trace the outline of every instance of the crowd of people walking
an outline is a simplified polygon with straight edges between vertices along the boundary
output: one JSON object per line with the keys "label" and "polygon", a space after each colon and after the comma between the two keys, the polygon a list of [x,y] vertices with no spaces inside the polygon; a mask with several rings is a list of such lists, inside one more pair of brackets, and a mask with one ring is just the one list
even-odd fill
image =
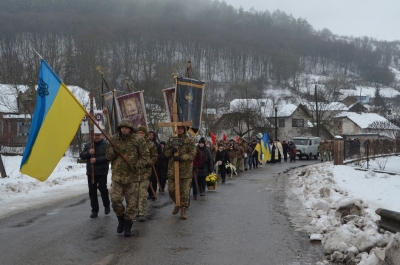
{"label": "crowd of people walking", "polygon": [[[111,137],[112,144],[108,143],[99,132],[95,134],[94,147],[87,143],[79,158],[86,160],[87,166],[88,185],[91,210],[90,218],[97,218],[100,209],[97,194],[99,189],[104,209],[104,214],[109,214],[111,206],[118,220],[117,233],[124,233],[125,237],[130,237],[132,225],[135,221],[143,222],[147,220],[147,211],[148,203],[157,199],[157,193],[162,195],[167,187],[169,196],[175,204],[171,214],[177,215],[180,211],[180,219],[187,220],[187,210],[190,205],[190,199],[197,200],[199,196],[206,196],[206,178],[210,175],[218,175],[222,184],[234,174],[239,175],[246,171],[253,170],[263,166],[261,160],[271,165],[284,162],[296,162],[297,149],[295,144],[291,141],[269,140],[267,154],[260,154],[260,139],[254,136],[248,141],[243,138],[217,141],[213,143],[201,137],[197,142],[187,134],[186,126],[178,126],[175,140],[171,139],[159,142],[157,133],[153,131],[147,131],[146,127],[140,126],[135,129],[130,119],[123,119],[118,125],[116,134]],[[333,141],[326,140],[319,143],[318,150],[321,160],[330,161],[333,156]],[[360,142],[356,140],[344,142],[348,155],[359,152]],[[374,152],[379,152],[379,143],[367,141],[363,143]],[[111,187],[109,192],[107,186],[107,177],[109,168],[111,162]]]}

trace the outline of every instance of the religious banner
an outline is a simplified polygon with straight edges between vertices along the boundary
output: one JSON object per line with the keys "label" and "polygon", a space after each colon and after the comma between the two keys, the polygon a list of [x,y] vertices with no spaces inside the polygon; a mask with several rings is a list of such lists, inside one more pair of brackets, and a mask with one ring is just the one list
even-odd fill
{"label": "religious banner", "polygon": [[121,116],[124,119],[130,119],[133,123],[134,128],[141,126],[147,127],[147,123],[146,112],[144,103],[143,92],[139,90],[138,92],[134,92],[120,96],[116,98],[117,100],[118,106],[120,110]]}
{"label": "religious banner", "polygon": [[194,125],[188,130],[192,135],[197,135],[199,131],[201,126],[202,112],[203,94],[204,88],[205,83],[201,81],[193,79],[187,78],[180,78],[176,77],[176,85],[177,83],[176,92],[176,99],[178,110],[178,118],[180,122],[186,122],[191,121]]}
{"label": "religious banner", "polygon": [[173,88],[168,88],[163,90],[164,97],[165,103],[167,110],[168,118],[169,116],[171,123],[173,120],[173,105],[175,94],[175,87],[171,87]]}
{"label": "religious banner", "polygon": [[[96,122],[103,130],[105,129],[105,125],[106,119],[104,115],[102,110],[94,110],[94,118]],[[81,133],[84,134],[88,134],[89,132],[89,127],[90,119],[85,115],[81,123]]]}
{"label": "religious banner", "polygon": [[118,108],[115,96],[115,92],[111,91],[104,93],[104,99],[105,107],[107,111],[106,113],[108,122],[109,134],[113,136],[116,132],[117,127],[121,120],[121,117],[119,108]]}

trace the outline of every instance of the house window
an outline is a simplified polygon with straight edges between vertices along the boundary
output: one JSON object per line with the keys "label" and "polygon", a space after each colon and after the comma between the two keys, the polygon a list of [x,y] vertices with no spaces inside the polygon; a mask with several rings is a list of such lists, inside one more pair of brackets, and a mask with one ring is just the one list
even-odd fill
{"label": "house window", "polygon": [[23,122],[19,122],[18,125],[18,134],[16,135],[21,136],[28,136],[29,134],[30,127],[30,123]]}
{"label": "house window", "polygon": [[304,127],[304,119],[292,119],[292,127]]}
{"label": "house window", "polygon": [[4,135],[3,134],[3,121],[0,121],[0,136]]}
{"label": "house window", "polygon": [[278,119],[278,127],[285,127],[285,119]]}
{"label": "house window", "polygon": [[341,129],[343,122],[341,120],[339,122],[338,120],[338,125]]}

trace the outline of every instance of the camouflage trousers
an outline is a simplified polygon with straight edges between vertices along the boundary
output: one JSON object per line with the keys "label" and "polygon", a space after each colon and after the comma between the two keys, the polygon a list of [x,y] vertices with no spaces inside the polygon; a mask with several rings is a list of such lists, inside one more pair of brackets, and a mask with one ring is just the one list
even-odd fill
{"label": "camouflage trousers", "polygon": [[[112,207],[117,216],[125,215],[125,219],[133,221],[135,220],[135,214],[137,203],[138,192],[139,184],[138,182],[121,185],[118,182],[112,181],[110,195],[111,199]],[[123,203],[124,198],[126,203],[126,208]]]}
{"label": "camouflage trousers", "polygon": [[325,151],[324,153],[325,161],[331,161],[332,156],[332,152],[330,151]]}
{"label": "camouflage trousers", "polygon": [[237,162],[237,158],[230,158],[230,161],[232,165],[236,168],[236,172],[240,172],[238,171]]}
{"label": "camouflage trousers", "polygon": [[143,178],[143,180],[140,180],[139,185],[138,207],[138,215],[141,216],[146,216],[147,210],[147,204],[148,190],[150,182],[150,180],[146,177],[147,178]]}
{"label": "camouflage trousers", "polygon": [[237,173],[242,172],[243,170],[243,165],[244,159],[242,158],[238,158],[237,161],[237,166],[236,170],[237,168]]}
{"label": "camouflage trousers", "polygon": [[[179,180],[180,188],[180,206],[183,207],[188,207],[189,193],[192,183],[192,179],[190,178],[181,179]],[[169,178],[168,181],[168,189],[169,195],[171,198],[175,203],[176,205],[175,190],[175,179]]]}

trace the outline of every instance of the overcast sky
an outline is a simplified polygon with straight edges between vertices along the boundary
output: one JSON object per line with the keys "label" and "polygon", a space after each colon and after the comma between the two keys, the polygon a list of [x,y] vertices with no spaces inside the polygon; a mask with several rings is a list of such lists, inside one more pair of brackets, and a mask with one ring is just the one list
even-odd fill
{"label": "overcast sky", "polygon": [[365,36],[372,37],[381,40],[386,40],[391,41],[396,40],[400,40],[400,0],[317,0],[225,0],[226,3],[236,8],[242,7],[247,11],[252,7],[258,11],[263,11],[268,10],[272,12],[278,9],[297,18],[301,17],[306,19],[312,25],[315,30],[320,30],[327,27],[332,33],[339,35],[354,36],[354,37]]}

